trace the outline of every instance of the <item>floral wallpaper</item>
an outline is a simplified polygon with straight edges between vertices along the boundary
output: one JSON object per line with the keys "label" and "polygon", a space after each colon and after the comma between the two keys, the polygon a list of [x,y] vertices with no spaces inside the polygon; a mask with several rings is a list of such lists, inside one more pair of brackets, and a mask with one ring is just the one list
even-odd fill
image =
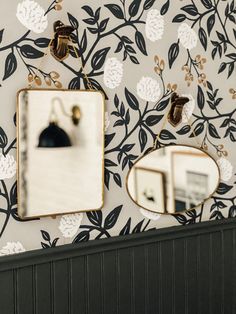
{"label": "floral wallpaper", "polygon": [[[0,255],[12,254],[34,249],[53,247],[60,245],[140,232],[155,228],[192,224],[207,220],[225,219],[236,216],[235,154],[236,128],[236,81],[236,2],[232,0],[103,0],[99,1],[53,0],[11,0],[1,11],[0,40],[0,51],[1,109],[0,120]],[[15,108],[16,91],[30,83],[37,86],[76,89],[87,87],[86,79],[73,49],[70,50],[70,58],[59,63],[49,55],[43,58],[53,32],[53,22],[59,19],[75,28],[72,38],[93,88],[103,90],[106,96],[105,177],[105,208],[101,211],[23,221],[17,216],[16,165],[16,125]],[[127,173],[137,158],[150,150],[157,133],[161,133],[157,142],[157,148],[173,143],[199,145],[217,160],[221,173],[221,181],[216,194],[202,206],[184,214],[172,216],[161,216],[137,207],[128,196],[125,185]],[[162,128],[171,95],[176,91],[182,95],[189,97],[190,101],[185,105],[188,118],[191,118],[191,127],[186,118],[176,129],[169,125]],[[193,135],[197,134],[197,143]]]}

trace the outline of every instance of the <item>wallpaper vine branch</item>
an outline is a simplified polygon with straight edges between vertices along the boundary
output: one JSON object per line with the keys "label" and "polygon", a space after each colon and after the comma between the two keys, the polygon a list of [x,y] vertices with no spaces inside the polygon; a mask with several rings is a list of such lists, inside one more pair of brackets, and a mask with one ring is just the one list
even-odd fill
{"label": "wallpaper vine branch", "polygon": [[[236,129],[235,110],[236,89],[235,84],[236,42],[236,4],[234,0],[225,1],[221,0],[180,1],[160,0],[136,0],[102,1],[100,5],[91,1],[70,1],[54,0],[49,3],[45,0],[19,0],[17,5],[13,3],[9,4],[9,12],[2,12],[5,26],[0,32],[0,45],[2,80],[1,89],[6,99],[6,104],[1,109],[1,117],[8,121],[7,126],[2,120],[0,128],[0,255],[10,254],[41,247],[46,248],[67,243],[74,243],[118,235],[124,235],[173,225],[198,223],[204,220],[236,217],[234,170],[233,161],[235,154],[233,150]],[[64,215],[55,219],[47,218],[21,222],[17,214],[17,201],[15,175],[17,166],[15,158],[16,144],[15,135],[16,117],[13,113],[15,106],[15,95],[11,95],[9,87],[13,81],[20,88],[23,74],[28,76],[28,82],[39,87],[43,85],[60,88],[65,84],[70,89],[88,88],[82,67],[84,67],[94,89],[103,90],[107,99],[105,150],[105,170],[106,204],[102,211],[84,214]],[[179,143],[193,143],[195,133],[202,148],[207,151],[216,159],[221,171],[221,182],[216,194],[203,206],[187,213],[166,217],[138,208],[127,196],[125,184],[127,172],[138,158],[150,151],[158,133],[157,147]],[[60,63],[50,62],[48,70],[38,69],[39,61],[46,55],[52,30],[52,22],[59,19],[72,25],[75,30],[72,35],[72,40],[81,59],[82,66],[78,63],[74,49],[70,47],[70,58]],[[186,107],[187,119],[176,129],[164,124],[164,119],[172,93],[177,91],[191,99]],[[8,14],[15,16],[15,24],[6,18]],[[29,227],[30,236],[25,237],[24,229]],[[9,31],[15,29],[10,40]]]}
{"label": "wallpaper vine branch", "polygon": [[[235,14],[236,12],[236,6],[235,1],[226,1],[226,6],[223,11],[221,5],[221,1],[208,1],[199,1],[204,7],[205,11],[200,13],[200,12],[197,6],[194,2],[181,8],[184,13],[180,13],[175,16],[172,23],[181,23],[187,20],[192,22],[191,28],[196,27],[198,23],[198,37],[205,51],[208,51],[209,40],[212,46],[211,56],[214,61],[218,53],[220,59],[226,58],[220,65],[218,73],[228,70],[228,79],[233,74],[236,60],[235,50],[236,48],[235,42],[236,36],[236,31],[233,27],[236,22]],[[173,63],[178,56],[179,52],[179,40],[177,43],[172,45],[169,52],[172,56],[170,60],[171,67]],[[220,30],[214,29],[218,19],[220,26]],[[214,30],[218,38],[213,38]],[[227,23],[232,23],[232,26],[228,27]],[[231,33],[229,36],[229,31],[233,32],[234,38]],[[232,49],[231,53],[227,53],[229,49]],[[189,50],[188,51],[189,57],[192,61]],[[198,77],[200,75],[197,71]]]}

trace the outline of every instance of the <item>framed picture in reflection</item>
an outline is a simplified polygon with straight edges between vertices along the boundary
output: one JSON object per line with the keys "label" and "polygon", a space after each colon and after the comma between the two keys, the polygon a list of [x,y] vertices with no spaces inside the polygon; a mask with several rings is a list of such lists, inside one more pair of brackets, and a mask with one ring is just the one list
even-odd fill
{"label": "framed picture in reflection", "polygon": [[185,151],[180,152],[173,152],[172,155],[173,182],[174,202],[176,212],[182,211],[193,208],[201,204],[204,199],[206,199],[209,192],[209,182],[210,166],[208,167],[204,166],[207,160],[206,156],[202,153],[192,153]]}
{"label": "framed picture in reflection", "polygon": [[135,167],[135,194],[136,202],[144,208],[157,212],[166,213],[166,202],[165,177],[165,173],[158,170],[149,168],[141,167]]}

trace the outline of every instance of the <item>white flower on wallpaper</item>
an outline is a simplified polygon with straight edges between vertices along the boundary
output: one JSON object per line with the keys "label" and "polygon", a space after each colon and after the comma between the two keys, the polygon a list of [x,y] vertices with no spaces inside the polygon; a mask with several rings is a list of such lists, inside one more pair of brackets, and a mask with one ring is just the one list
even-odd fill
{"label": "white flower on wallpaper", "polygon": [[148,12],[146,21],[145,30],[146,36],[150,41],[154,42],[159,40],[163,38],[162,37],[164,32],[164,19],[159,10],[155,9],[153,9]]}
{"label": "white flower on wallpaper", "polygon": [[180,42],[184,47],[185,48],[190,50],[196,47],[197,45],[198,37],[194,30],[187,24],[185,23],[183,23],[179,26],[178,31],[178,37],[180,41]]}
{"label": "white flower on wallpaper", "polygon": [[9,155],[4,156],[3,154],[0,154],[0,180],[8,179],[13,177],[16,173],[16,162],[13,156]]}
{"label": "white flower on wallpaper", "polygon": [[30,30],[31,30],[36,33],[40,33],[44,32],[48,25],[48,20],[46,15],[45,14],[45,10],[36,2],[32,0],[25,0],[20,3],[19,3],[17,7],[17,11],[16,15],[18,19],[24,26]]}
{"label": "white flower on wallpaper", "polygon": [[110,124],[109,113],[107,112],[105,112],[105,133],[108,129]]}
{"label": "white flower on wallpaper", "polygon": [[182,122],[184,123],[188,123],[190,118],[191,118],[192,115],[195,108],[195,100],[191,94],[183,94],[180,96],[189,98],[189,102],[184,105],[183,109],[182,118]]}
{"label": "white flower on wallpaper", "polygon": [[223,157],[222,157],[216,161],[219,167],[220,171],[220,176],[222,181],[229,181],[231,178],[233,174],[233,167],[229,160]]}
{"label": "white flower on wallpaper", "polygon": [[157,213],[147,210],[143,208],[139,208],[140,213],[146,218],[147,218],[151,220],[158,221],[156,220],[160,219],[161,215]]}
{"label": "white flower on wallpaper", "polygon": [[0,251],[0,256],[9,255],[25,252],[26,251],[22,244],[19,242],[7,242],[6,246],[3,247]]}
{"label": "white flower on wallpaper", "polygon": [[140,81],[137,84],[137,93],[140,98],[146,101],[151,102],[155,102],[159,100],[161,93],[161,89],[159,83],[154,79],[150,77],[142,77]]}
{"label": "white flower on wallpaper", "polygon": [[120,62],[117,58],[113,57],[112,58],[108,58],[105,63],[104,70],[104,76],[103,78],[105,86],[111,89],[115,89],[116,88],[121,84],[123,76],[123,63]]}
{"label": "white flower on wallpaper", "polygon": [[75,213],[77,214],[73,214],[63,215],[60,220],[59,229],[64,237],[67,238],[71,238],[75,236],[79,228],[83,218],[83,213]]}

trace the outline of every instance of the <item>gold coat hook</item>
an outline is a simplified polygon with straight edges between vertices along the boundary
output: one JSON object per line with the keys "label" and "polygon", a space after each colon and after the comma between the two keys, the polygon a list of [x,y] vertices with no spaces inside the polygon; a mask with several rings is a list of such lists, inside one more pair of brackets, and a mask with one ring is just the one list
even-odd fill
{"label": "gold coat hook", "polygon": [[176,93],[174,93],[171,98],[171,108],[168,115],[168,120],[171,125],[175,127],[179,125],[180,124],[182,120],[182,115],[184,106],[188,101],[189,103],[189,98],[180,96]]}
{"label": "gold coat hook", "polygon": [[69,50],[70,36],[74,30],[75,29],[71,26],[65,25],[60,21],[56,21],[54,24],[54,37],[52,41],[51,40],[50,50],[52,55],[56,60],[61,62],[62,61],[66,59],[69,55]]}

